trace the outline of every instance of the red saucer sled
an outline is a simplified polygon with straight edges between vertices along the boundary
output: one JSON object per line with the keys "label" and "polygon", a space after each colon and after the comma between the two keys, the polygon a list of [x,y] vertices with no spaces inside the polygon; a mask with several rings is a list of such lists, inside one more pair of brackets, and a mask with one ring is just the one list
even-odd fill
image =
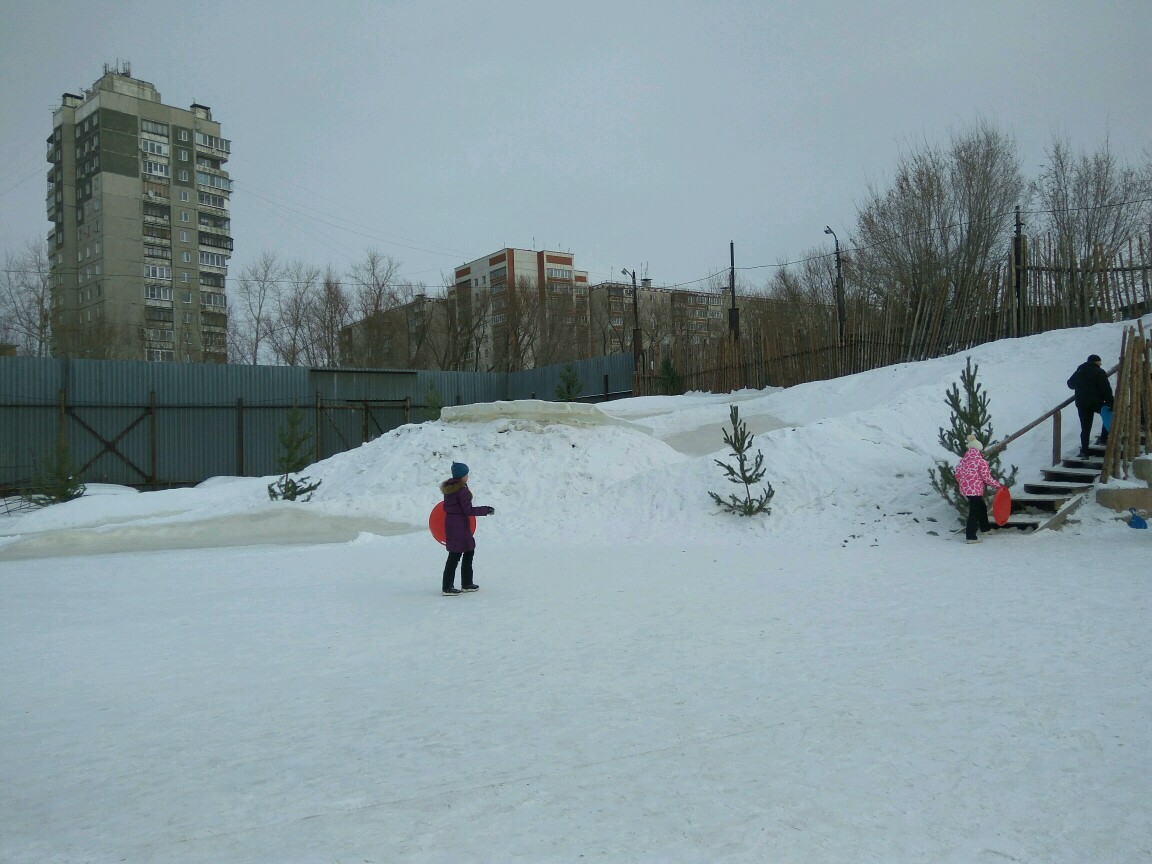
{"label": "red saucer sled", "polygon": [[993,519],[997,525],[1003,526],[1008,520],[1011,514],[1012,508],[1012,501],[1010,492],[1007,488],[1001,487],[995,494],[993,500],[992,511]]}
{"label": "red saucer sled", "polygon": [[[429,515],[428,524],[429,529],[434,539],[442,545],[446,545],[446,535],[445,524],[446,516],[443,503],[442,501],[435,505]],[[469,516],[469,528],[471,533],[475,534],[476,524],[476,516]]]}

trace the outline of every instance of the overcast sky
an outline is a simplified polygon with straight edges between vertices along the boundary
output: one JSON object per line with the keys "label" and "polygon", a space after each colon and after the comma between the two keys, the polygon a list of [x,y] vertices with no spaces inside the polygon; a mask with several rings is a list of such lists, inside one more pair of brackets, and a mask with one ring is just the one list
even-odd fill
{"label": "overcast sky", "polygon": [[398,260],[404,278],[439,286],[455,266],[506,246],[570,251],[595,283],[635,267],[659,285],[691,283],[727,267],[732,240],[742,281],[763,285],[777,264],[832,245],[822,231],[829,224],[847,245],[868,183],[887,186],[901,151],[937,142],[983,118],[1016,137],[1026,176],[1035,176],[1054,133],[1091,152],[1109,138],[1113,152],[1130,164],[1143,164],[1152,145],[1152,3],[1147,0],[947,0],[724,0],[691,2],[622,0],[527,0],[375,2],[97,2],[3,0],[0,39],[0,254],[47,235],[45,144],[61,94],[92,86],[106,63],[130,60],[133,76],[154,83],[168,105],[208,104],[232,144],[234,276],[263,250],[341,271],[371,247]]}

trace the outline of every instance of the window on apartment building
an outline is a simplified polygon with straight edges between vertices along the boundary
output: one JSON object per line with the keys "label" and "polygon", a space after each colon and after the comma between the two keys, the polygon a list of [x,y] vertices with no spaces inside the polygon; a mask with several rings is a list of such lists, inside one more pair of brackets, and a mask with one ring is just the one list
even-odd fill
{"label": "window on apartment building", "polygon": [[550,268],[546,268],[546,276],[551,279],[572,280],[573,271],[570,269],[548,267]]}
{"label": "window on apartment building", "polygon": [[170,287],[155,285],[144,285],[144,295],[146,299],[151,300],[171,301],[172,297],[172,290]]}
{"label": "window on apartment building", "polygon": [[167,124],[148,120],[141,120],[141,127],[142,131],[168,138],[169,132]]}
{"label": "window on apartment building", "polygon": [[[189,194],[188,190],[180,190],[179,200],[182,202],[189,202]],[[181,173],[186,175],[187,172],[181,172]],[[186,179],[186,176],[185,177],[182,179]]]}
{"label": "window on apartment building", "polygon": [[180,222],[190,222],[189,212],[182,210],[180,213]]}
{"label": "window on apartment building", "polygon": [[226,209],[227,205],[227,200],[223,196],[202,192],[198,192],[198,202],[203,205],[214,207],[220,209]]}
{"label": "window on apartment building", "polygon": [[[189,151],[184,148],[178,148],[178,159],[181,161],[189,161]],[[187,135],[185,130],[180,130],[181,140],[186,140]]]}
{"label": "window on apartment building", "polygon": [[179,233],[179,238],[181,242],[189,242],[189,233],[185,230],[181,230]]}
{"label": "window on apartment building", "polygon": [[163,266],[144,264],[144,277],[149,278],[171,280],[172,276],[172,268],[168,266]]}
{"label": "window on apartment building", "polygon": [[[180,182],[187,182],[189,178],[188,170],[180,170],[178,173],[178,178]],[[187,200],[187,193],[182,191],[182,196],[181,200]]]}
{"label": "window on apartment building", "polygon": [[[184,289],[181,293],[181,299],[184,304],[192,304],[192,294],[191,290]],[[185,323],[188,323],[188,314],[186,313],[184,317]]]}

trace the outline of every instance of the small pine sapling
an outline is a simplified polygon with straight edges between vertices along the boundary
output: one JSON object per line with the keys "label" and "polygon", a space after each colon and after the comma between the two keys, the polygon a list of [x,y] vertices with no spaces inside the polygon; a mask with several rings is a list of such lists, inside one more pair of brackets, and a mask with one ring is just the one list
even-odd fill
{"label": "small pine sapling", "polygon": [[[727,512],[743,516],[750,516],[762,513],[770,514],[769,503],[775,493],[770,482],[764,480],[763,455],[758,449],[750,466],[749,457],[754,436],[748,432],[746,424],[739,419],[738,406],[730,405],[731,432],[724,430],[724,441],[737,459],[738,464],[734,467],[718,459],[713,461],[724,470],[729,482],[744,485],[744,499],[735,494],[730,494],[727,501],[716,493],[709,491],[710,497]],[[751,487],[763,482],[766,488],[755,499],[751,493]]]}
{"label": "small pine sapling", "polygon": [[677,395],[682,393],[682,380],[670,357],[666,356],[662,361],[659,370],[657,378],[663,391],[667,395]]}
{"label": "small pine sapling", "polygon": [[28,490],[22,493],[21,498],[32,505],[41,507],[73,500],[84,495],[87,487],[76,478],[77,471],[71,460],[66,440],[62,435],[57,437],[56,445],[53,452],[38,469]]}
{"label": "small pine sapling", "polygon": [[[946,395],[945,401],[951,410],[951,427],[939,429],[939,442],[942,448],[960,457],[967,451],[966,439],[970,433],[987,446],[995,441],[989,409],[989,397],[977,380],[979,366],[973,366],[970,358],[966,358],[966,367],[961,373],[960,384],[953,383]],[[954,464],[938,461],[936,467],[929,470],[932,488],[954,507],[962,517],[968,513],[967,499],[960,493],[954,474]],[[992,475],[1009,487],[1015,483],[1018,468],[1014,465],[1006,476],[1002,476],[999,452],[986,448],[985,453]]]}
{"label": "small pine sapling", "polygon": [[425,396],[424,416],[426,420],[432,421],[439,420],[444,406],[444,402],[443,398],[434,384],[430,382],[428,385]]}
{"label": "small pine sapling", "polygon": [[303,428],[304,416],[298,405],[294,404],[287,416],[285,424],[277,433],[281,451],[276,464],[282,475],[278,481],[267,486],[270,500],[309,501],[313,492],[322,484],[321,479],[311,484],[306,476],[293,477],[291,475],[300,473],[309,463],[309,443],[312,437],[310,432]]}
{"label": "small pine sapling", "polygon": [[563,402],[571,402],[576,400],[583,388],[575,369],[571,363],[567,363],[561,372],[556,390],[556,400]]}

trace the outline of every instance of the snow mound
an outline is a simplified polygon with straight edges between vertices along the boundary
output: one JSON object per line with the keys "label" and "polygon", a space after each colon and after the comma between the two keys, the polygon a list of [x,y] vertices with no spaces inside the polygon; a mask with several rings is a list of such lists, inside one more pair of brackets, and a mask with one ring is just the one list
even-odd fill
{"label": "snow mound", "polygon": [[609,415],[593,405],[571,402],[551,402],[540,400],[513,400],[446,407],[442,409],[441,418],[442,422],[489,422],[501,419],[520,419],[543,423],[589,426],[618,425],[645,431],[645,427]]}

